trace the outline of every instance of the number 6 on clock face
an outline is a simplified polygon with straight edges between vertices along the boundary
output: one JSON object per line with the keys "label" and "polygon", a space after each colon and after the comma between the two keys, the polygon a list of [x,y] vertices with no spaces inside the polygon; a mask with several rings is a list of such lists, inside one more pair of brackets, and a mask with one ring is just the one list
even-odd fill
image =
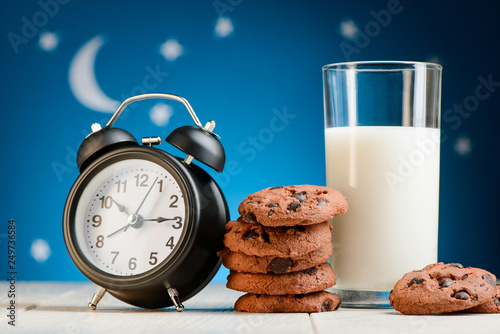
{"label": "number 6 on clock face", "polygon": [[99,171],[86,186],[80,197],[75,213],[75,237],[85,258],[93,265],[106,273],[118,276],[127,276],[145,273],[170,257],[186,229],[186,204],[185,187],[176,175],[154,162],[140,159],[128,159],[113,163]]}

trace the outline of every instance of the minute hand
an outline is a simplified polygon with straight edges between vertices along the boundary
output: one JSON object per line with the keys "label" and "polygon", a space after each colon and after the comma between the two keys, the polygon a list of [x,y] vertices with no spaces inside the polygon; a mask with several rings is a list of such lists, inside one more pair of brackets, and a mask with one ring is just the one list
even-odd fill
{"label": "minute hand", "polygon": [[180,217],[169,218],[159,217],[158,218],[150,219],[142,219],[142,221],[155,221],[159,223],[166,221],[180,220],[179,219]]}
{"label": "minute hand", "polygon": [[149,195],[155,185],[157,180],[158,180],[158,177],[157,177],[150,188],[145,196],[142,201],[135,213],[135,215],[137,215],[145,201]]}

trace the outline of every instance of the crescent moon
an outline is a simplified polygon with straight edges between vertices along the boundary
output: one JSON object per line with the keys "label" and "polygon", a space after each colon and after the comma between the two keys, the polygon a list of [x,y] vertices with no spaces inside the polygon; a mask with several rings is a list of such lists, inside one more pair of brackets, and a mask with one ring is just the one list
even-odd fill
{"label": "crescent moon", "polygon": [[69,70],[69,85],[75,97],[81,104],[90,109],[101,112],[110,113],[115,112],[120,103],[110,98],[103,92],[98,83],[95,76],[94,66],[97,54],[104,43],[104,38],[99,35],[86,42],[77,52],[71,63]]}

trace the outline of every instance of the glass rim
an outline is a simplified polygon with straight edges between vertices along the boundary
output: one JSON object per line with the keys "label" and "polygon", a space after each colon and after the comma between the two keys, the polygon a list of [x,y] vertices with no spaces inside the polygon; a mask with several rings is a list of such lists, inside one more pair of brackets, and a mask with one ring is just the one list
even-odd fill
{"label": "glass rim", "polygon": [[[410,61],[356,61],[352,62],[344,62],[328,64],[323,66],[322,69],[324,71],[346,71],[350,70],[367,71],[381,71],[388,70],[386,71],[403,70],[414,70],[418,69],[423,68],[434,70],[442,70],[442,65],[435,63],[428,62]],[[389,66],[394,66],[397,68],[392,68]]]}

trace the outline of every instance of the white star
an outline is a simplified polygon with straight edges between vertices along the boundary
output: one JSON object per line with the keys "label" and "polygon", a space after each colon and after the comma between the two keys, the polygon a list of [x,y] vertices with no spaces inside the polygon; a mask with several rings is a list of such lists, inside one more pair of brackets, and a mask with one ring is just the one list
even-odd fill
{"label": "white star", "polygon": [[36,239],[38,240],[34,240],[31,246],[30,253],[31,255],[37,262],[42,263],[46,261],[50,256],[51,254],[51,250],[49,245],[47,241],[43,239]]}
{"label": "white star", "polygon": [[350,20],[345,20],[347,21],[342,21],[340,24],[340,34],[344,37],[348,39],[353,40],[357,35],[359,31],[359,30],[354,21]]}
{"label": "white star", "polygon": [[161,45],[160,50],[161,54],[169,61],[174,61],[183,54],[184,50],[182,45],[175,39],[168,39]]}
{"label": "white star", "polygon": [[472,147],[470,138],[465,136],[460,136],[456,141],[454,146],[454,150],[462,157],[466,156],[470,154],[472,150]]}
{"label": "white star", "polygon": [[59,37],[56,33],[50,32],[44,32],[40,34],[40,35],[38,43],[40,48],[45,51],[49,52],[54,51],[57,47],[59,43]]}
{"label": "white star", "polygon": [[162,103],[158,103],[152,107],[150,111],[150,118],[155,125],[160,126],[164,126],[168,124],[169,120],[173,113],[173,111],[172,107],[166,104]]}
{"label": "white star", "polygon": [[234,30],[233,24],[231,19],[226,17],[219,17],[216,23],[215,28],[215,35],[221,38],[224,38],[230,35]]}

